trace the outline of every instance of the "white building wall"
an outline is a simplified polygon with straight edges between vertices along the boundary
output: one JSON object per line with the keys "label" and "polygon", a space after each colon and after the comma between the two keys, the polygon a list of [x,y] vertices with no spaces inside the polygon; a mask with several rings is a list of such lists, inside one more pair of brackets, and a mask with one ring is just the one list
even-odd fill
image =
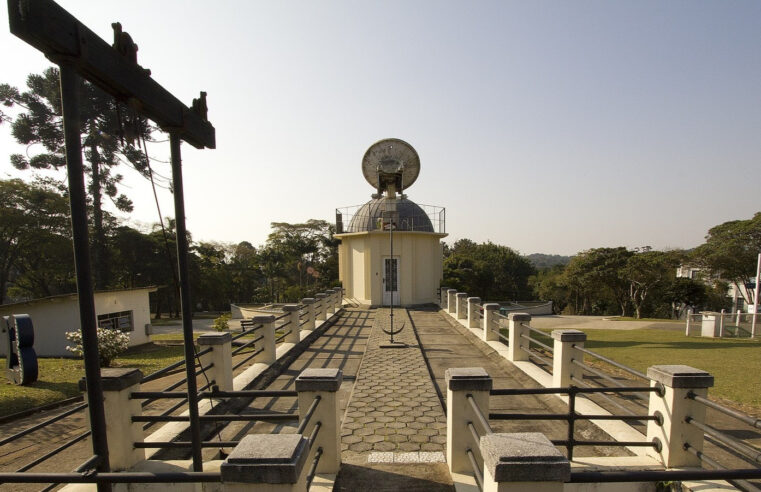
{"label": "white building wall", "polygon": [[[0,316],[7,316],[15,314],[28,314],[32,318],[35,334],[34,348],[38,356],[49,357],[73,356],[65,347],[71,344],[65,337],[65,332],[78,330],[80,326],[79,308],[77,296],[61,296],[4,306],[0,306]],[[150,325],[149,293],[155,288],[107,292],[99,292],[94,294],[96,316],[115,312],[132,311],[134,331],[129,332],[131,346],[147,343],[151,340],[146,333],[146,325]],[[0,342],[0,357],[5,355],[7,333],[3,332]]]}

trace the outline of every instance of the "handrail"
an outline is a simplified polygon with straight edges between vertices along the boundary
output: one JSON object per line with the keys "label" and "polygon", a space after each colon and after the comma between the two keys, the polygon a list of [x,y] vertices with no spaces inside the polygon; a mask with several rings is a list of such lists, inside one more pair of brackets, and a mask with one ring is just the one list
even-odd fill
{"label": "handrail", "polygon": [[466,453],[471,465],[477,485],[479,490],[483,490],[483,475],[481,470],[477,463],[473,452],[471,448],[466,449]]}
{"label": "handrail", "polygon": [[542,336],[548,337],[552,336],[544,332],[527,324],[521,322],[520,324],[524,327],[528,329],[530,331]]}
{"label": "handrail", "polygon": [[288,331],[284,333],[275,339],[275,342],[278,343],[284,339],[293,332],[291,331],[293,330],[288,330]]}
{"label": "handrail", "polygon": [[264,351],[264,348],[262,347],[248,355],[246,358],[241,361],[240,361],[233,365],[232,369],[235,370],[237,369]]}
{"label": "handrail", "polygon": [[715,410],[739,420],[753,427],[761,429],[761,419],[750,416],[712,401],[696,394],[691,391],[687,393],[687,398],[693,399],[694,401],[699,402]]}
{"label": "handrail", "polygon": [[636,370],[632,368],[612,360],[597,353],[580,346],[573,344],[572,347],[578,350],[583,353],[590,355],[598,359],[608,363],[635,376],[645,380],[649,380],[648,376],[643,373]]}
{"label": "handrail", "polygon": [[[188,402],[187,393],[188,392],[179,393],[184,396],[179,402],[173,405],[169,408],[163,411],[160,415],[169,415],[175,411],[180,408]],[[204,386],[198,389],[199,393],[198,397],[200,398],[203,391],[217,383],[213,380]],[[143,426],[143,430],[147,430],[155,424],[155,422],[149,422]],[[165,397],[163,395],[156,398],[157,399]],[[132,393],[129,398],[131,399],[133,398]]]}
{"label": "handrail", "polygon": [[34,425],[8,437],[0,440],[0,446],[7,444],[35,431],[41,429],[66,417],[85,409],[88,405],[85,403],[77,406],[40,423]]}
{"label": "handrail", "polygon": [[252,325],[253,327],[247,330],[243,329],[246,325],[242,324],[247,320],[245,320],[241,321],[242,332],[232,337],[232,341],[234,341],[250,333],[252,333],[262,328],[263,324]]}
{"label": "handrail", "polygon": [[321,421],[318,421],[315,425],[308,439],[308,446],[310,450],[316,439],[322,426],[322,425]]}
{"label": "handrail", "polygon": [[[171,391],[187,383],[187,378],[184,378],[172,384],[163,390],[161,391]],[[212,362],[206,366],[202,367],[197,371],[195,372],[195,376],[199,376],[207,370],[214,366],[214,362]],[[159,398],[150,399],[145,400],[140,404],[144,408],[155,401]]]}
{"label": "handrail", "polygon": [[749,461],[755,463],[761,464],[761,451],[749,445],[744,443],[733,437],[709,425],[697,421],[688,415],[684,420],[686,424],[691,424],[718,441],[730,447]]}
{"label": "handrail", "polygon": [[[190,441],[154,441],[152,442],[134,442],[133,447],[140,449],[174,449],[192,447],[195,445]],[[238,445],[240,441],[203,441],[199,444],[203,448],[217,448],[234,447]]]}
{"label": "handrail", "polygon": [[[708,464],[718,470],[730,472],[731,471],[738,471],[736,470],[728,470],[712,458],[704,454],[703,452],[696,449],[691,445],[685,441],[684,446],[684,450],[696,456],[700,461]],[[752,490],[757,487],[753,486],[744,480],[740,479],[745,477],[738,477],[733,476],[724,479],[732,485],[742,490]],[[761,473],[756,477],[747,477],[750,478],[761,478]],[[734,478],[738,478],[740,480],[733,480]]]}
{"label": "handrail", "polygon": [[323,453],[323,448],[321,447],[317,449],[314,457],[306,478],[306,491],[310,488],[313,480],[316,475],[316,471],[319,464],[320,459]]}
{"label": "handrail", "polygon": [[[262,413],[260,414],[208,414],[199,416],[200,421],[273,421],[294,420],[298,420],[298,415],[290,413]],[[187,415],[136,415],[131,418],[133,422],[189,422],[190,417]]]}
{"label": "handrail", "polygon": [[303,434],[311,419],[317,407],[322,399],[320,395],[316,395],[315,397],[296,430],[296,434]]}
{"label": "handrail", "polygon": [[201,482],[208,483],[221,481],[221,472],[164,472],[160,473],[144,472],[108,472],[92,474],[70,473],[27,473],[0,472],[0,482],[11,483],[138,483],[184,483]]}
{"label": "handrail", "polygon": [[38,465],[62,451],[83,440],[90,436],[91,431],[87,431],[63,444],[51,451],[38,458],[16,470],[17,473],[25,472],[33,467]]}
{"label": "handrail", "polygon": [[[612,377],[585,364],[576,360],[577,359],[571,359],[571,363],[579,367],[588,372],[604,379],[619,387],[625,387],[624,384],[616,380]],[[634,393],[633,396],[642,400],[648,401],[649,397],[641,393]]]}
{"label": "handrail", "polygon": [[[551,352],[554,352],[553,348],[533,338],[530,335],[522,334],[521,333],[520,338],[521,338],[529,340],[530,343],[533,343]],[[528,349],[526,348],[521,347],[524,351],[528,352],[530,349],[530,344]]]}
{"label": "handrail", "polygon": [[236,355],[253,344],[263,339],[265,335],[261,335],[257,337],[248,341],[231,352],[232,356]]}
{"label": "handrail", "polygon": [[487,434],[493,434],[493,431],[488,421],[485,417],[482,411],[476,402],[472,394],[468,394],[466,397],[477,418],[477,419]]}

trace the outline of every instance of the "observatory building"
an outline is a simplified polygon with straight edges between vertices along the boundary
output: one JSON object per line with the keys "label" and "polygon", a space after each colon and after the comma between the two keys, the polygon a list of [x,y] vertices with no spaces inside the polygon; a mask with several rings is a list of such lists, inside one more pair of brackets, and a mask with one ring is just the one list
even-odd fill
{"label": "observatory building", "polygon": [[339,277],[345,290],[345,297],[361,304],[376,306],[405,306],[437,302],[437,292],[443,273],[443,253],[441,240],[445,235],[445,211],[443,207],[420,205],[408,199],[405,192],[416,180],[420,171],[420,159],[414,148],[404,141],[392,138],[379,141],[368,149],[362,161],[362,171],[366,180],[376,190],[371,200],[362,205],[336,209],[336,238],[340,240],[339,251]]}

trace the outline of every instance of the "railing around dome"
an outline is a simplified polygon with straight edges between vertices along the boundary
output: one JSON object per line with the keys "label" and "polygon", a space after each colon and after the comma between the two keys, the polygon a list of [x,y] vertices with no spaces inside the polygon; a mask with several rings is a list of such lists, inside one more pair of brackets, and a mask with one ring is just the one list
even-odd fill
{"label": "railing around dome", "polygon": [[[336,233],[340,234],[344,233],[361,232],[380,230],[384,230],[383,220],[379,211],[370,211],[365,208],[365,204],[336,208]],[[440,206],[416,204],[424,214],[404,214],[399,220],[395,230],[402,232],[423,232],[446,233],[446,209]]]}

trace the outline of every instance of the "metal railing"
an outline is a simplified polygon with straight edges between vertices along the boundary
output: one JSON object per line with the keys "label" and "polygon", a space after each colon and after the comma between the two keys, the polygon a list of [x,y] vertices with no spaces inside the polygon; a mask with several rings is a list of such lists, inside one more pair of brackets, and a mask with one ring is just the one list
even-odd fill
{"label": "metal railing", "polygon": [[652,447],[658,450],[660,445],[660,441],[607,441],[579,440],[575,438],[575,421],[580,420],[608,420],[631,421],[651,421],[662,422],[662,417],[655,415],[583,415],[576,413],[576,397],[580,394],[605,393],[623,393],[640,391],[649,392],[663,392],[662,386],[637,387],[585,388],[571,386],[563,388],[531,388],[509,389],[491,389],[490,396],[506,396],[552,394],[568,394],[568,412],[560,414],[512,413],[489,413],[489,420],[553,420],[566,421],[568,426],[567,440],[552,440],[553,444],[566,447],[569,461],[573,459],[574,446]]}

